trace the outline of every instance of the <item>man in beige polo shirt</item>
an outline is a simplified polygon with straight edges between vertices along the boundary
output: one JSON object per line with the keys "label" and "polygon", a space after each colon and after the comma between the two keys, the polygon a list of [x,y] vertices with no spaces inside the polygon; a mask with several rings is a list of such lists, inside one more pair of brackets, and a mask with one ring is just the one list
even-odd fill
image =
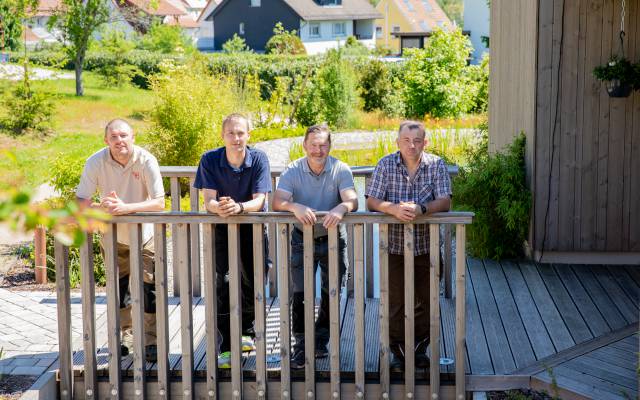
{"label": "man in beige polo shirt", "polygon": [[[104,139],[107,146],[89,157],[85,165],[76,193],[77,198],[81,206],[98,207],[113,215],[121,215],[139,212],[164,210],[164,191],[158,163],[155,157],[143,148],[134,145],[134,133],[130,125],[125,120],[115,119],[106,124]],[[147,360],[152,362],[157,360],[154,268],[153,229],[150,224],[144,224],[142,228],[143,251],[142,256],[143,266],[145,351]],[[132,351],[133,339],[132,333],[131,302],[129,287],[130,264],[129,257],[129,236],[127,224],[119,224],[117,228],[117,262],[119,271],[120,313],[122,343],[121,350],[123,356]],[[100,202],[91,202],[97,190]]]}

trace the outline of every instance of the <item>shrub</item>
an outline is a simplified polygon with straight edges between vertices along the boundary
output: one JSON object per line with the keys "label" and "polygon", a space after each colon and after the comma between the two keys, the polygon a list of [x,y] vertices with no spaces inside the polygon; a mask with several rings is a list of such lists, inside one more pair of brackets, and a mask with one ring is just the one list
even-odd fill
{"label": "shrub", "polygon": [[251,52],[250,48],[247,46],[244,38],[242,38],[235,33],[234,33],[233,37],[227,41],[222,45],[223,51],[224,53],[231,54],[249,52]]}
{"label": "shrub", "polygon": [[6,116],[0,120],[0,126],[17,136],[31,131],[43,132],[48,130],[54,110],[53,96],[48,93],[40,91],[35,91],[31,88],[30,75],[27,65],[25,63],[25,72],[23,80],[19,81],[9,92],[2,101],[2,104],[6,110]]}
{"label": "shrub", "polygon": [[238,89],[229,79],[213,76],[209,73],[205,60],[201,57],[194,57],[185,65],[176,66],[170,64],[163,67],[163,72],[151,78],[151,87],[158,97],[151,114],[151,128],[145,139],[161,165],[197,165],[202,153],[221,143],[221,121],[228,113],[244,111],[244,105],[239,99]]}
{"label": "shrub", "polygon": [[340,49],[328,51],[325,59],[313,81],[305,88],[300,105],[296,113],[296,119],[301,123],[308,126],[322,121],[327,123],[334,128],[340,128],[347,124],[349,115],[354,111],[356,99],[356,79],[354,71],[350,64],[342,57],[342,53]]}
{"label": "shrub", "polygon": [[142,36],[139,46],[140,48],[145,50],[167,54],[190,52],[194,50],[193,44],[190,38],[185,35],[179,26],[163,24],[164,23],[153,23],[146,34]]}
{"label": "shrub", "polygon": [[468,112],[473,104],[472,95],[468,89],[467,79],[464,72],[471,49],[469,39],[465,37],[459,29],[449,32],[436,29],[428,40],[425,49],[410,49],[406,51],[408,59],[406,64],[405,85],[405,102],[409,116],[416,117],[422,117],[428,114],[435,117],[456,117],[463,113]]}
{"label": "shrub", "polygon": [[64,200],[71,200],[75,199],[75,195],[76,189],[80,181],[81,174],[85,163],[84,159],[76,157],[65,156],[64,154],[60,153],[55,159],[52,166],[50,183]]}
{"label": "shrub", "polygon": [[459,174],[454,181],[455,209],[475,212],[473,224],[469,226],[467,236],[471,255],[475,257],[498,259],[516,257],[522,254],[523,245],[528,231],[531,195],[525,181],[525,137],[523,133],[502,153],[488,155],[488,139],[483,144],[472,156],[468,167],[461,168]]}
{"label": "shrub", "polygon": [[478,65],[471,65],[466,68],[466,72],[469,82],[469,86],[473,94],[472,106],[470,112],[479,113],[487,112],[489,99],[489,58],[488,54],[485,54],[482,59],[481,63]]}
{"label": "shrub", "polygon": [[364,65],[360,72],[359,86],[360,96],[363,100],[363,109],[368,112],[378,109],[383,109],[385,98],[392,89],[390,74],[384,62],[374,59]]}
{"label": "shrub", "polygon": [[281,22],[278,22],[275,26],[273,31],[274,35],[267,41],[265,48],[265,53],[268,54],[293,55],[306,54],[306,50],[299,36],[297,35],[295,30],[287,31]]}
{"label": "shrub", "polygon": [[349,36],[346,40],[343,49],[343,53],[347,55],[354,56],[366,56],[370,55],[370,50],[363,44],[354,36]]}

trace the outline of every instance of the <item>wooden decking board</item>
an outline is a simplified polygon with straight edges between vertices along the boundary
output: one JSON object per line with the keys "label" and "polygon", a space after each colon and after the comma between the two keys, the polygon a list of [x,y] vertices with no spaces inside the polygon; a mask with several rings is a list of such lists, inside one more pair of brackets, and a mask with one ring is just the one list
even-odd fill
{"label": "wooden decking board", "polygon": [[545,326],[525,281],[524,277],[516,264],[508,261],[502,261],[503,271],[507,280],[520,314],[527,317],[523,319],[523,324],[526,330],[537,359],[540,359],[556,353],[553,343]]}
{"label": "wooden decking board", "polygon": [[640,304],[640,288],[633,278],[631,276],[624,267],[614,266],[608,266],[609,271],[616,281],[624,290],[627,295],[631,300],[633,304],[637,305]]}
{"label": "wooden decking board", "polygon": [[627,270],[628,274],[632,277],[636,284],[636,285],[640,286],[640,266],[636,266],[628,265],[625,269]]}
{"label": "wooden decking board", "polygon": [[549,292],[573,339],[576,344],[594,338],[581,314],[552,266],[549,264],[537,264],[538,270]]}
{"label": "wooden decking board", "polygon": [[484,262],[487,275],[506,333],[514,359],[516,368],[524,367],[536,361],[535,355],[513,297],[507,281],[500,264],[491,260],[485,260]]}
{"label": "wooden decking board", "polygon": [[555,264],[554,268],[573,300],[580,312],[585,318],[586,322],[590,329],[594,337],[605,334],[611,331],[611,327],[607,323],[605,319],[602,315],[570,266]]}
{"label": "wooden decking board", "polygon": [[379,332],[378,315],[379,299],[371,298],[366,298],[365,303],[365,371],[372,371],[377,373],[379,366]]}
{"label": "wooden decking board", "polygon": [[614,398],[622,398],[626,399],[631,398],[632,391],[625,387],[624,386],[607,381],[598,377],[575,370],[574,367],[562,365],[554,368],[554,372],[559,376],[563,376],[586,385],[591,385],[594,391],[590,394],[599,400],[605,393],[615,396]]}
{"label": "wooden decking board", "polygon": [[[551,370],[553,378],[558,386],[568,389],[582,395],[599,400],[622,400],[624,399],[619,392],[609,386],[603,387],[596,382],[588,382],[584,382],[585,375],[574,371],[569,368],[559,366]],[[536,375],[536,377],[546,382],[552,382],[552,379],[547,371]],[[604,384],[608,383],[603,381]],[[552,390],[551,394],[554,394]]]}
{"label": "wooden decking board", "polygon": [[[599,358],[594,356],[591,353],[580,357],[576,360],[584,362],[592,366],[597,367],[623,377],[632,382],[628,387],[633,388],[637,388],[636,372],[637,364],[629,363],[625,363],[625,365],[619,365]],[[605,379],[605,376],[598,375],[598,377]],[[614,379],[613,383],[617,383]]]}
{"label": "wooden decking board", "polygon": [[602,266],[593,266],[593,273],[598,275],[598,279],[605,291],[610,297],[611,299],[628,323],[630,323],[638,321],[638,307],[631,300],[624,291],[618,284],[607,269]]}
{"label": "wooden decking board", "polygon": [[[455,359],[455,323],[454,318],[451,318],[452,315],[448,315],[448,313],[455,309],[455,305],[451,301],[451,299],[447,299],[440,297],[441,327],[442,340],[441,353],[441,357]],[[444,366],[446,372],[454,372],[456,366]],[[453,338],[453,340],[448,340],[449,338]]]}
{"label": "wooden decking board", "polygon": [[587,354],[589,357],[597,359],[612,364],[626,368],[636,368],[638,363],[638,357],[632,353],[609,346],[606,346]]}
{"label": "wooden decking board", "polygon": [[478,307],[491,357],[495,374],[504,374],[515,369],[516,367],[502,320],[495,301],[491,286],[487,277],[484,266],[481,260],[469,258],[468,264]]}
{"label": "wooden decking board", "polygon": [[624,327],[627,323],[622,315],[606,293],[591,271],[589,266],[580,265],[582,266],[570,266],[578,277],[581,283],[585,288],[612,330],[618,329]]}
{"label": "wooden decking board", "polygon": [[[206,349],[206,341],[204,337],[206,329],[205,324],[205,303],[203,297],[193,298],[192,315],[192,330],[193,334],[192,339],[194,352],[193,359],[194,370],[197,365],[197,359],[204,356],[204,352]],[[182,371],[182,358],[180,354],[176,363],[172,365],[170,360],[170,369],[176,371]],[[196,353],[199,349],[202,353]]]}
{"label": "wooden decking board", "polygon": [[593,377],[601,379],[615,385],[624,387],[634,392],[636,388],[635,374],[629,373],[625,370],[622,374],[617,372],[618,370],[613,367],[602,364],[592,363],[590,359],[586,357],[579,357],[562,364],[562,365]]}
{"label": "wooden decking board", "polygon": [[[324,357],[326,358],[316,359],[316,371],[321,372],[325,372],[330,371],[330,357]],[[340,299],[340,324],[341,328],[340,331],[342,337],[343,331],[343,326],[344,320],[346,313],[346,307],[348,302],[346,297],[342,296]],[[328,344],[327,346],[330,352],[331,350]],[[342,348],[342,338],[340,345]],[[278,340],[277,347],[280,343]],[[343,356],[341,354],[341,361]]]}
{"label": "wooden decking board", "polygon": [[535,264],[528,262],[520,262],[519,265],[533,299],[544,323],[557,351],[563,350],[573,346],[575,343],[571,336],[563,319],[555,305],[537,270]]}
{"label": "wooden decking board", "polygon": [[619,342],[612,343],[611,346],[619,349],[631,352],[637,352],[639,351],[638,344],[636,343],[630,343],[623,341],[617,341]]}
{"label": "wooden decking board", "polygon": [[466,338],[467,348],[472,350],[469,354],[469,360],[471,373],[481,375],[490,375],[494,373],[492,364],[486,339],[486,335],[483,329],[475,294],[472,283],[472,279],[469,270],[467,261],[467,276],[465,284],[466,288],[466,308],[467,312],[466,319]]}

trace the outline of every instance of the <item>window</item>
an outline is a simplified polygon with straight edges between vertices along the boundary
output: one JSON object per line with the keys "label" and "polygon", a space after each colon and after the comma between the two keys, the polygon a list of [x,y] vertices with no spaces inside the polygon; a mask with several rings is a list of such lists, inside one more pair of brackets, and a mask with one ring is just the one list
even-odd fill
{"label": "window", "polygon": [[376,38],[382,38],[383,34],[383,32],[382,27],[378,26],[376,26]]}
{"label": "window", "polygon": [[312,37],[317,38],[321,36],[320,25],[319,23],[311,23],[310,25],[309,36]]}
{"label": "window", "polygon": [[392,28],[392,32],[400,32],[400,26],[396,25],[395,24]]}
{"label": "window", "polygon": [[333,36],[345,36],[346,34],[346,26],[344,22],[340,22],[342,23],[334,23],[333,26]]}
{"label": "window", "polygon": [[260,7],[261,5],[261,0],[250,0],[250,6],[253,7]]}
{"label": "window", "polygon": [[241,22],[239,25],[239,33],[240,35],[244,35],[245,33],[245,28],[244,23]]}

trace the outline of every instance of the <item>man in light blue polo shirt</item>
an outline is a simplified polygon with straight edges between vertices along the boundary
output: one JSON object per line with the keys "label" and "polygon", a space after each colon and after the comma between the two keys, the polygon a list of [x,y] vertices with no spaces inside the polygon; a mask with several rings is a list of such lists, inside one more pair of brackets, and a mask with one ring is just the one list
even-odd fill
{"label": "man in light blue polo shirt", "polygon": [[[280,177],[277,189],[274,196],[273,210],[293,212],[301,224],[314,225],[314,274],[318,264],[321,269],[321,304],[316,323],[316,350],[315,357],[319,358],[328,356],[326,345],[329,339],[328,249],[327,229],[338,225],[346,213],[357,209],[358,203],[352,173],[348,165],[330,156],[331,136],[327,125],[317,125],[307,128],[303,144],[306,156],[291,163]],[[295,224],[291,242],[292,247],[291,266],[292,296],[291,302],[293,334],[296,340],[291,358],[291,368],[302,369],[305,363],[304,328],[304,302],[303,236],[300,224]],[[339,225],[339,254],[340,282],[347,268],[346,231],[344,225]],[[317,223],[316,211],[328,211],[321,225]]]}

